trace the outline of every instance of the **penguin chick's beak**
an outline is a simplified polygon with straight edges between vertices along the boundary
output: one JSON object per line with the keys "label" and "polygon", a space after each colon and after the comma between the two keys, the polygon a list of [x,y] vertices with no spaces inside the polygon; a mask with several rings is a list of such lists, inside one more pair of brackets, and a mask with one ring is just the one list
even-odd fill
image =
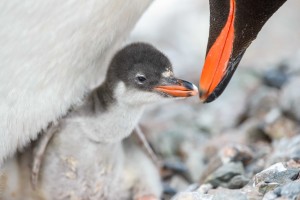
{"label": "penguin chick's beak", "polygon": [[175,78],[176,77],[167,77],[169,78],[164,78],[161,85],[155,87],[154,90],[155,90],[164,94],[166,94],[173,97],[187,97],[194,96],[198,94],[198,88],[193,84],[187,81]]}

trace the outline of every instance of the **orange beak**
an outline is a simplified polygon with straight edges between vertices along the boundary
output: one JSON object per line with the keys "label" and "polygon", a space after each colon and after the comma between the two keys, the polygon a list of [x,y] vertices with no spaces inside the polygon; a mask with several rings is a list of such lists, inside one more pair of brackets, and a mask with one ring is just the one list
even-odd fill
{"label": "orange beak", "polygon": [[224,77],[226,77],[228,70],[230,66],[230,59],[233,47],[234,35],[234,22],[235,4],[235,0],[230,0],[230,9],[226,23],[216,40],[211,47],[206,56],[206,58],[199,84],[200,98],[203,102],[209,102],[213,100],[221,94],[216,94],[216,90],[218,93],[221,89],[223,91],[221,87],[225,88],[227,84],[225,86],[219,85],[224,81]]}
{"label": "orange beak", "polygon": [[174,78],[168,78],[167,81],[164,82],[163,85],[160,85],[154,88],[157,91],[168,95],[174,97],[187,97],[194,96],[198,94],[198,88],[193,84],[187,81]]}
{"label": "orange beak", "polygon": [[257,0],[209,0],[210,4],[210,30],[207,48],[206,57],[199,84],[199,95],[202,102],[211,102],[220,96],[225,89],[234,73],[238,65],[246,50],[258,34],[263,26],[272,15],[283,5],[286,0],[267,1]]}

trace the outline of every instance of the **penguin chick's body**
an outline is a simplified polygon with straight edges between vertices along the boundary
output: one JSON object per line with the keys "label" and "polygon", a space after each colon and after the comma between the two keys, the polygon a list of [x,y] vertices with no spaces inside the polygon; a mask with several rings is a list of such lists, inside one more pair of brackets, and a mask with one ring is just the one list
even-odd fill
{"label": "penguin chick's body", "polygon": [[149,44],[137,43],[128,46],[118,52],[114,57],[109,67],[104,83],[89,94],[80,106],[74,109],[56,125],[56,132],[47,147],[41,168],[39,180],[36,191],[31,188],[29,179],[31,170],[25,167],[31,162],[29,150],[19,157],[6,163],[5,168],[5,173],[2,178],[2,183],[5,178],[5,186],[3,190],[3,199],[57,199],[105,199],[114,200],[131,199],[149,195],[159,198],[161,191],[158,172],[150,161],[129,139],[122,140],[130,135],[142,114],[145,105],[174,97],[186,97],[196,95],[198,90],[194,85],[188,82],[174,77],[171,64],[163,54]]}

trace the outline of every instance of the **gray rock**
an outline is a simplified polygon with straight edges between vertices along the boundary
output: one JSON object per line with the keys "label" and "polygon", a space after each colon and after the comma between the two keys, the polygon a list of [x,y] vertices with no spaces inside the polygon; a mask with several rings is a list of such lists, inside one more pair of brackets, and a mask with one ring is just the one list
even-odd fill
{"label": "gray rock", "polygon": [[278,195],[273,192],[274,191],[270,191],[268,192],[264,195],[264,196],[262,200],[276,200],[278,196]]}
{"label": "gray rock", "polygon": [[267,182],[263,182],[258,184],[257,183],[258,190],[260,193],[265,194],[271,191],[272,191],[280,186],[280,184],[278,183],[273,182],[269,183]]}
{"label": "gray rock", "polygon": [[[294,121],[284,116],[280,116],[272,122],[270,123],[265,123],[263,127],[263,129],[266,135],[268,135],[272,140],[272,141],[280,139],[286,137],[291,137],[296,135],[297,133],[298,135],[297,125],[298,127],[297,122]],[[271,115],[274,112],[270,112]]]}
{"label": "gray rock", "polygon": [[254,183],[260,192],[264,194],[282,185],[290,182],[296,179],[297,178],[300,171],[300,169],[296,168],[288,168],[283,164],[285,163],[277,163],[259,173],[254,176]]}
{"label": "gray rock", "polygon": [[287,69],[288,67],[286,63],[281,63],[278,67],[270,69],[263,73],[263,75],[262,79],[264,84],[270,87],[276,88],[279,89],[288,81],[289,77],[288,72],[287,74]]}
{"label": "gray rock", "polygon": [[276,189],[265,194],[263,200],[278,200],[282,199],[287,200],[295,200],[300,199],[300,183],[299,181],[295,181],[286,184],[280,187],[276,188]]}
{"label": "gray rock", "polygon": [[241,188],[246,185],[249,181],[250,180],[245,177],[244,176],[244,171],[243,164],[240,162],[230,162],[223,165],[207,177],[205,183],[210,183],[214,187],[218,187],[220,186],[226,188],[234,189]]}
{"label": "gray rock", "polygon": [[264,182],[269,183],[273,182],[277,183],[282,184],[295,180],[295,177],[297,177],[300,171],[300,169],[294,168],[286,168],[285,164],[283,163],[277,163],[273,165],[259,173],[255,175],[254,179],[254,183],[257,184],[261,182]]}
{"label": "gray rock", "polygon": [[274,150],[267,162],[268,164],[272,164],[276,162],[283,162],[288,161],[291,159],[296,160],[296,161],[300,160],[300,135],[297,135],[297,136],[290,138],[285,138],[278,141],[274,141],[272,145]]}
{"label": "gray rock", "polygon": [[207,193],[213,195],[213,199],[211,200],[248,200],[246,194],[238,190],[232,190],[224,188],[219,188],[212,190]]}
{"label": "gray rock", "polygon": [[247,195],[248,200],[261,200],[263,196],[263,195],[258,192],[257,188],[253,187],[253,183],[251,181],[250,183],[246,185],[246,186],[239,190],[242,192]]}
{"label": "gray rock", "polygon": [[250,180],[246,177],[242,175],[236,175],[238,176],[234,176],[230,181],[228,184],[228,188],[233,189],[237,189],[241,188],[247,184],[248,184]]}
{"label": "gray rock", "polygon": [[219,154],[220,154],[221,159],[223,162],[224,163],[232,161],[235,162],[241,161],[244,164],[242,165],[247,165],[253,158],[253,153],[251,149],[248,146],[240,144],[231,144],[233,145],[228,145],[224,147],[221,149]]}
{"label": "gray rock", "polygon": [[205,163],[205,154],[206,152],[202,149],[203,145],[200,144],[200,142],[195,142],[195,138],[192,143],[192,138],[191,140],[182,142],[180,150],[180,152],[183,156],[184,154],[184,159],[183,159],[186,166],[189,170],[191,177],[194,182],[198,182],[206,167],[207,163]]}
{"label": "gray rock", "polygon": [[181,177],[177,176],[173,176],[169,184],[171,188],[175,188],[179,191],[183,191],[184,189],[188,187],[188,183]]}
{"label": "gray rock", "polygon": [[[204,184],[206,185],[202,185],[202,186],[209,187],[209,189],[205,191],[209,193],[205,194],[203,194],[202,192],[201,185],[196,191],[190,192],[182,192],[176,195],[172,200],[246,200],[248,199],[246,193],[246,192],[241,191],[237,190],[233,190],[220,187],[216,189],[211,189],[208,184]],[[251,200],[254,200],[252,197]]]}
{"label": "gray rock", "polygon": [[281,187],[281,193],[280,191],[281,196],[286,197],[290,199],[299,199],[300,197],[300,182],[298,181],[294,181],[296,182],[292,182],[285,185]]}
{"label": "gray rock", "polygon": [[214,187],[210,184],[204,184],[200,185],[200,187],[196,190],[199,192],[203,194],[207,194],[209,190],[210,190]]}
{"label": "gray rock", "polygon": [[274,108],[278,107],[279,97],[279,93],[277,89],[271,88],[264,86],[259,86],[253,93],[249,94],[256,97],[254,98],[249,98],[247,108],[248,106],[248,116],[253,117],[255,117],[259,119],[263,119],[267,113],[268,113]]}
{"label": "gray rock", "polygon": [[283,88],[280,100],[280,105],[283,110],[298,120],[300,120],[300,108],[299,104],[300,100],[300,92],[299,94],[300,77],[295,77],[295,78],[289,81]]}
{"label": "gray rock", "polygon": [[176,196],[171,199],[173,200],[214,200],[213,195],[206,194],[202,194],[198,192],[182,192],[176,195]]}

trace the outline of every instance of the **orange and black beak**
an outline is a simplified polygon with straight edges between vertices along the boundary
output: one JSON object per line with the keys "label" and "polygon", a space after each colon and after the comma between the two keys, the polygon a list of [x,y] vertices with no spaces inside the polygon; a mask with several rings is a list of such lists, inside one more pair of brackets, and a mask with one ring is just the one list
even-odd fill
{"label": "orange and black beak", "polygon": [[187,97],[194,96],[198,94],[198,88],[193,84],[187,81],[175,78],[176,77],[167,77],[169,78],[164,78],[164,79],[161,84],[155,87],[154,90],[158,91],[158,92],[163,94],[167,96],[176,97]]}
{"label": "orange and black beak", "polygon": [[204,102],[211,102],[221,95],[231,78],[246,50],[251,43],[255,38],[265,23],[277,10],[286,0],[210,0],[210,30],[205,62],[200,79],[199,88],[199,93],[200,99]]}

